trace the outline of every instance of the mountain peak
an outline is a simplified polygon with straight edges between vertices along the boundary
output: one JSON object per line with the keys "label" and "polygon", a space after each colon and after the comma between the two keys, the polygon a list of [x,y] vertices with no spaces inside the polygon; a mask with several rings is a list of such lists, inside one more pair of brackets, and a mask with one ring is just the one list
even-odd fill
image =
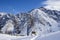
{"label": "mountain peak", "polygon": [[[26,36],[27,35],[28,36],[29,35],[33,36],[33,35],[42,35],[42,34],[46,34],[51,32],[54,32],[59,30],[59,27],[58,26],[59,26],[59,21],[60,21],[60,15],[58,15],[60,12],[55,10],[48,10],[46,8],[42,7],[41,8],[34,9],[27,13],[20,13],[15,15],[14,14],[12,15],[12,14],[5,14],[5,13],[0,13],[1,15],[4,15],[2,17],[0,17],[0,31],[1,31],[1,33],[5,33],[5,34],[11,34],[11,35],[21,35],[21,36]],[[10,29],[9,29],[10,28]],[[9,30],[8,29],[9,29]]]}

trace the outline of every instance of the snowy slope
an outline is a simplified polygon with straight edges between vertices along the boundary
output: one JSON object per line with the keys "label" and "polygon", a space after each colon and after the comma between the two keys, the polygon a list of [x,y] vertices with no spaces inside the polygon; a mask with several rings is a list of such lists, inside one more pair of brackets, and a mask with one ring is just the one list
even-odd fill
{"label": "snowy slope", "polygon": [[22,36],[24,37],[18,36],[13,36],[5,34],[0,34],[0,40],[60,40],[60,31],[58,31],[53,33],[52,33],[40,36],[40,35],[34,37],[30,36]]}
{"label": "snowy slope", "polygon": [[13,36],[5,34],[0,34],[0,40],[32,40],[30,39],[34,37],[31,36]]}
{"label": "snowy slope", "polygon": [[33,12],[32,10],[30,14],[34,17],[34,21],[33,19],[34,23],[34,28],[33,26],[32,31],[36,31],[36,34],[42,35],[48,33],[54,32],[60,30],[58,29],[58,25],[57,20],[56,22],[53,18],[49,17],[49,15],[48,14],[44,12],[39,9],[34,9]]}
{"label": "snowy slope", "polygon": [[39,36],[34,39],[37,40],[60,40],[60,31],[58,31],[56,32],[44,35],[41,37]]}

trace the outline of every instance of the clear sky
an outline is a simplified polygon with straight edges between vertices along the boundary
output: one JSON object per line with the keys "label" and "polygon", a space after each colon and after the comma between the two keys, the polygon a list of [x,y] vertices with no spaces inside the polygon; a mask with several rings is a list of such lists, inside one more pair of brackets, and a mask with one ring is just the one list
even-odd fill
{"label": "clear sky", "polygon": [[41,7],[42,5],[43,7],[42,2],[46,1],[44,0],[0,0],[0,12],[5,12],[12,13],[25,12],[26,12],[32,9]]}

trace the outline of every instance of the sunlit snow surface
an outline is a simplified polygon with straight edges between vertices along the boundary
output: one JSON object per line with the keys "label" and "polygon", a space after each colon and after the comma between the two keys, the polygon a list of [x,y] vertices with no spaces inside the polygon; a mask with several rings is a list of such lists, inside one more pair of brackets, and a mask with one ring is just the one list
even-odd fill
{"label": "sunlit snow surface", "polygon": [[13,36],[5,34],[0,34],[0,40],[32,40],[30,39],[34,37],[28,36]]}
{"label": "sunlit snow surface", "polygon": [[40,36],[36,37],[36,39],[34,40],[60,40],[60,31],[56,32],[44,35],[41,37]]}
{"label": "sunlit snow surface", "polygon": [[0,40],[60,40],[60,31],[56,32],[44,35],[40,36],[40,35],[34,37],[30,36],[22,36],[24,37],[18,36],[13,36],[5,34],[0,34]]}

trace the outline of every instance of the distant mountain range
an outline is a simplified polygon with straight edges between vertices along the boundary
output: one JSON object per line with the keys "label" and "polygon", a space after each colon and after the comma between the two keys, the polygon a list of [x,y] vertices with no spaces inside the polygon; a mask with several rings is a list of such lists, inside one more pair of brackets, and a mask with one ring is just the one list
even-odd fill
{"label": "distant mountain range", "polygon": [[15,14],[1,13],[0,14],[0,33],[8,34],[13,35],[27,36],[33,36],[38,35],[47,34],[53,32],[59,31],[60,29],[60,11],[54,10],[50,10],[43,7],[39,7],[41,8],[34,9],[26,13],[19,13],[15,15]]}

